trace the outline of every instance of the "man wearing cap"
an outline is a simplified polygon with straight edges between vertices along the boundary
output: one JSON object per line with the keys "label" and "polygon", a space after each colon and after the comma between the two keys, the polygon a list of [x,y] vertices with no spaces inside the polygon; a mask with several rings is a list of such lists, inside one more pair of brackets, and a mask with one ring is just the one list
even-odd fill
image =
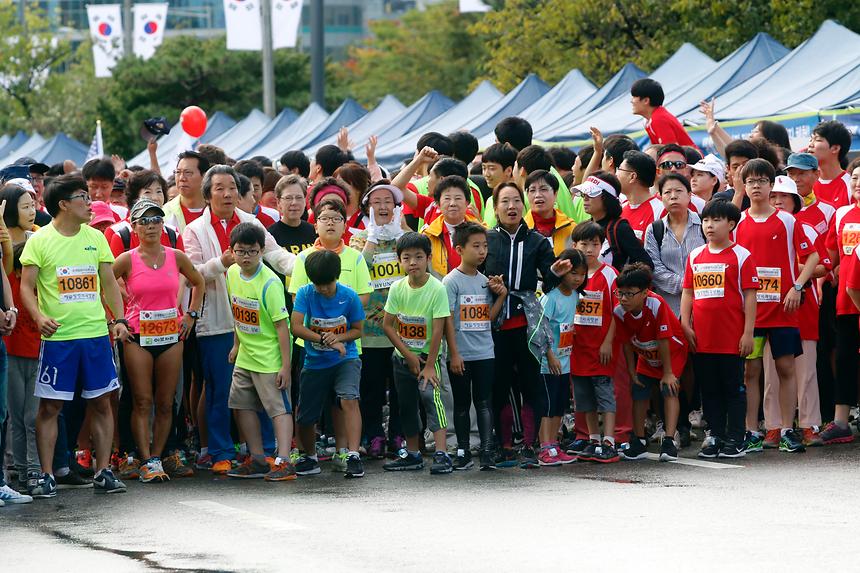
{"label": "man wearing cap", "polygon": [[14,165],[24,165],[28,167],[29,173],[29,179],[34,190],[37,208],[35,224],[41,227],[49,223],[51,219],[50,215],[45,211],[44,206],[43,195],[45,186],[44,181],[45,174],[49,171],[50,167],[44,163],[38,162],[34,159],[30,157],[22,157],[15,161]]}
{"label": "man wearing cap", "polygon": [[698,213],[701,213],[706,203],[710,201],[715,193],[718,193],[725,181],[725,169],[722,162],[713,154],[709,154],[691,167],[690,183],[693,194],[691,198],[691,209]]}
{"label": "man wearing cap", "polygon": [[179,154],[179,160],[175,169],[174,174],[177,189],[179,194],[163,206],[166,216],[165,223],[177,228],[182,233],[188,225],[202,215],[206,204],[201,188],[203,177],[210,167],[210,162],[206,157],[194,151],[189,150]]}
{"label": "man wearing cap", "polygon": [[87,162],[82,168],[81,172],[87,184],[91,201],[96,202],[100,201],[109,204],[111,210],[114,214],[114,222],[118,222],[122,220],[127,216],[128,210],[124,207],[117,205],[111,205],[110,202],[116,176],[116,170],[110,158],[106,157],[95,158]]}

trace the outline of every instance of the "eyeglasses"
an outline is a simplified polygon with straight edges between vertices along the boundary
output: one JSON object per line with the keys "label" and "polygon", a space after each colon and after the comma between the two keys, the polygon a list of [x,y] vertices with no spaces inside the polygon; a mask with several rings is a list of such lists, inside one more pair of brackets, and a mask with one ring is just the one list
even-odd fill
{"label": "eyeglasses", "polygon": [[174,173],[175,179],[178,180],[184,177],[184,178],[189,179],[194,176],[195,173],[189,170],[184,171],[176,170]]}
{"label": "eyeglasses", "polygon": [[150,216],[148,217],[141,217],[134,222],[144,226],[163,224],[163,216]]}
{"label": "eyeglasses", "polygon": [[324,216],[319,218],[316,220],[323,223],[332,224],[336,224],[344,222],[344,218],[340,216]]}
{"label": "eyeglasses", "polygon": [[88,193],[78,193],[80,194],[75,194],[71,195],[68,197],[68,201],[73,201],[77,199],[81,199],[86,203],[91,203],[92,201]]}
{"label": "eyeglasses", "polygon": [[299,202],[303,202],[305,197],[296,195],[294,196],[283,196],[279,199],[287,203]]}
{"label": "eyeglasses", "polygon": [[628,291],[621,291],[615,288],[614,295],[620,300],[632,298],[641,293],[644,292],[644,289],[641,289],[634,292]]}
{"label": "eyeglasses", "polygon": [[248,250],[238,249],[233,251],[234,254],[241,257],[252,257],[258,255],[261,251],[258,249],[254,249]]}
{"label": "eyeglasses", "polygon": [[631,173],[635,173],[635,171],[630,169],[626,169],[621,167],[616,168],[617,171],[627,172]]}
{"label": "eyeglasses", "polygon": [[763,177],[761,178],[750,178],[745,180],[745,184],[751,186],[757,186],[755,185],[764,186],[771,182],[767,177]]}
{"label": "eyeglasses", "polygon": [[673,168],[678,169],[682,169],[687,167],[689,165],[684,161],[679,161],[664,161],[657,166],[664,170],[668,170]]}
{"label": "eyeglasses", "polygon": [[538,187],[530,187],[527,189],[527,193],[534,194],[539,194],[537,193],[546,194],[552,194],[553,192],[552,188],[548,186],[542,186]]}

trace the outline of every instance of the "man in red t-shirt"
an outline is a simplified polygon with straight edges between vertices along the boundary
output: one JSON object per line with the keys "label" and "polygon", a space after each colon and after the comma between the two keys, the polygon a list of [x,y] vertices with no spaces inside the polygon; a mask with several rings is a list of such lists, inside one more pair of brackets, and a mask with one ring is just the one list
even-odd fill
{"label": "man in red t-shirt", "polygon": [[645,128],[653,145],[660,145],[674,143],[696,147],[694,143],[675,116],[670,113],[663,105],[664,99],[664,92],[659,82],[648,77],[635,81],[631,87],[631,98],[632,112],[646,119]]}
{"label": "man in red t-shirt", "polygon": [[659,219],[664,209],[663,204],[659,197],[651,196],[650,189],[655,180],[657,167],[655,162],[648,154],[638,151],[632,150],[624,153],[624,159],[616,170],[616,174],[621,184],[622,192],[626,199],[623,204],[621,217],[628,221],[637,238],[644,244],[646,230],[655,220]]}
{"label": "man in red t-shirt", "polygon": [[843,168],[847,161],[847,156],[851,146],[852,137],[847,128],[840,122],[834,120],[819,123],[814,129],[807,151],[817,158],[819,165],[819,178],[814,187],[814,191],[817,198],[838,208],[852,203],[851,193],[850,176]]}

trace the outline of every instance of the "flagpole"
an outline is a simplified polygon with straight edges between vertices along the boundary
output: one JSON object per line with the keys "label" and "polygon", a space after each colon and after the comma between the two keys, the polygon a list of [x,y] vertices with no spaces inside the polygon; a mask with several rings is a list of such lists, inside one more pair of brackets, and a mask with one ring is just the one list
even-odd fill
{"label": "flagpole", "polygon": [[262,8],[262,67],[263,89],[263,112],[272,119],[275,115],[275,95],[274,74],[273,55],[272,20],[272,0],[262,0],[261,4]]}
{"label": "flagpole", "polygon": [[97,151],[99,157],[104,156],[104,151],[102,131],[101,124],[101,120],[97,119],[96,135],[97,145]]}

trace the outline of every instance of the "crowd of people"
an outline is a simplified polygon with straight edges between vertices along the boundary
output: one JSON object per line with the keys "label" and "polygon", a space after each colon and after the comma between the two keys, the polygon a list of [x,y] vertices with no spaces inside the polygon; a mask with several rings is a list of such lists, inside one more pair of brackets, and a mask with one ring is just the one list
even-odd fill
{"label": "crowd of people", "polygon": [[533,144],[531,125],[516,116],[495,126],[496,142],[481,151],[471,133],[425,133],[411,160],[390,173],[375,162],[376,137],[367,142],[367,163],[356,162],[346,131],[310,159],[300,151],[236,161],[211,144],[180,152],[174,173],[161,174],[153,140],[150,166],[127,165],[117,156],[49,166],[25,157],[0,171],[2,273],[0,415],[4,474],[0,474],[0,506],[56,496],[58,488],[91,488],[97,493],[124,493],[127,480],[156,483],[205,473],[282,482],[320,473],[324,463],[348,478],[364,477],[366,460],[383,460],[381,471],[423,470],[426,458],[432,474],[644,459],[675,461],[683,448],[702,458],[738,458],[767,448],[795,454],[811,447],[852,442],[852,410],[858,404],[858,350],[860,346],[860,159],[847,164],[852,134],[838,121],[820,122],[803,148],[792,150],[785,127],[762,120],[748,139],[732,139],[714,119],[714,101],[701,106],[717,154],[703,155],[665,106],[660,83],[644,78],[631,88],[632,112],[643,117],[651,144],[642,149],[628,136],[592,130],[593,144],[577,150]]}

